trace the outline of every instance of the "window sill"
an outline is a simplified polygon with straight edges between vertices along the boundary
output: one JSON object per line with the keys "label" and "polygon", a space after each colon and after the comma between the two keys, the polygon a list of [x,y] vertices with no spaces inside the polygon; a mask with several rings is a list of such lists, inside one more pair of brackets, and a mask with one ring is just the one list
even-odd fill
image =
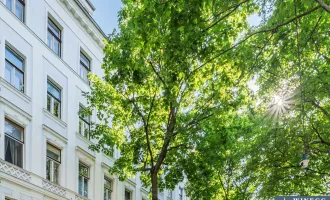
{"label": "window sill", "polygon": [[91,145],[95,144],[94,143],[88,139],[77,132],[76,131],[76,136],[90,146]]}
{"label": "window sill", "polygon": [[17,95],[21,97],[21,99],[22,99],[28,103],[32,102],[31,101],[31,98],[24,93],[20,91],[8,82],[3,78],[1,77],[0,79],[1,85],[5,87],[9,90],[16,94]]}
{"label": "window sill", "polygon": [[52,119],[57,123],[64,128],[68,127],[67,126],[67,124],[62,120],[55,116],[46,109],[44,107],[43,110],[45,114],[46,115],[50,118]]}
{"label": "window sill", "polygon": [[86,197],[82,196],[78,194],[76,194],[76,198],[74,199],[79,200],[90,200]]}
{"label": "window sill", "polygon": [[114,162],[115,160],[114,155],[111,156],[106,154],[102,152],[102,155],[107,158]]}

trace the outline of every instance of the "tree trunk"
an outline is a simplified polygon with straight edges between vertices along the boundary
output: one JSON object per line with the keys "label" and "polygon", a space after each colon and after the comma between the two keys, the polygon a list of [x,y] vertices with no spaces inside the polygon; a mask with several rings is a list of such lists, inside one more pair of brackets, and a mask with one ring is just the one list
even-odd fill
{"label": "tree trunk", "polygon": [[154,171],[153,170],[151,179],[152,183],[152,200],[158,200],[158,176],[156,171]]}

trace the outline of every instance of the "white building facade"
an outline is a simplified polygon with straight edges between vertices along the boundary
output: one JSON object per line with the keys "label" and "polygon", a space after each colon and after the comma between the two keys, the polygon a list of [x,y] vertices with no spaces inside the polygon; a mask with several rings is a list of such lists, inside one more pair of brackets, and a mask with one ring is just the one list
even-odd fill
{"label": "white building facade", "polygon": [[[89,92],[89,85],[86,76],[89,71],[102,76],[101,64],[103,57],[103,40],[106,36],[91,17],[95,8],[89,0],[0,0],[0,200],[88,200],[148,200],[147,192],[137,177],[120,182],[116,176],[108,173],[109,166],[113,166],[114,160],[120,155],[116,150],[113,157],[88,150],[88,146],[96,141],[88,140],[88,130],[90,121],[96,120],[95,115],[88,118],[79,116],[78,111],[86,106],[86,99],[82,96],[82,92]],[[183,184],[179,184],[174,191],[166,191],[158,195],[160,200],[181,200],[186,199]]]}

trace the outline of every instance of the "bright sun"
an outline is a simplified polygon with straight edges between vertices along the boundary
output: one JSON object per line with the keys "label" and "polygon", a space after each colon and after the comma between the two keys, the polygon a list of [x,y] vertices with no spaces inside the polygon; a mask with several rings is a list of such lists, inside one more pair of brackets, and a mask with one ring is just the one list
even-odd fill
{"label": "bright sun", "polygon": [[286,112],[290,109],[290,107],[294,105],[294,99],[295,93],[290,93],[286,91],[278,92],[277,94],[273,96],[272,100],[270,103],[269,107],[269,111],[268,116],[271,118],[276,119],[280,117]]}

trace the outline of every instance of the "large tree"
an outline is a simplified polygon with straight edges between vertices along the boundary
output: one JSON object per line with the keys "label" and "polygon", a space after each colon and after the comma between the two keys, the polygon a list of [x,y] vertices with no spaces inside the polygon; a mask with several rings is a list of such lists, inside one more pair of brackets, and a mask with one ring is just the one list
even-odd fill
{"label": "large tree", "polygon": [[[87,95],[91,110],[96,109],[98,121],[91,132],[93,137],[98,138],[98,144],[91,146],[93,150],[101,150],[110,154],[114,145],[120,152],[120,158],[116,160],[110,171],[118,175],[122,180],[137,173],[141,173],[141,179],[145,185],[151,185],[152,200],[157,200],[159,188],[172,188],[179,182],[183,180],[184,170],[180,163],[186,160],[188,153],[194,151],[196,147],[196,140],[205,134],[200,123],[207,120],[215,120],[226,113],[231,111],[244,101],[245,93],[242,86],[248,79],[244,72],[244,59],[229,51],[236,46],[238,35],[248,28],[246,17],[256,9],[256,5],[251,1],[246,1],[182,0],[169,1],[156,0],[123,0],[123,9],[119,12],[119,24],[120,32],[112,34],[107,42],[103,67],[104,77],[91,76],[91,92]],[[251,55],[254,49],[249,49]]]}
{"label": "large tree", "polygon": [[[264,20],[259,27],[247,30],[238,46],[233,50],[239,54],[249,53],[251,59],[245,61],[246,68],[254,74],[260,87],[258,93],[249,107],[239,111],[249,116],[248,120],[253,126],[242,125],[235,132],[230,134],[230,141],[219,138],[214,142],[210,144],[208,137],[201,138],[198,148],[198,153],[188,155],[201,162],[189,162],[192,173],[188,173],[189,185],[189,193],[200,199],[206,196],[206,199],[249,199],[253,198],[272,199],[279,195],[329,195],[330,173],[329,174],[330,164],[328,157],[330,151],[329,134],[330,119],[329,110],[330,106],[329,97],[330,93],[329,78],[329,42],[328,33],[330,16],[328,6],[329,1],[318,1],[291,0],[287,1],[260,1],[260,13]],[[207,134],[216,135],[226,134],[243,118],[238,118],[239,121],[225,126],[226,130],[211,131]],[[310,161],[306,168],[301,167],[300,162],[307,157]],[[195,171],[205,180],[210,180],[208,184],[201,184]],[[227,155],[225,150],[218,148],[219,152],[213,151],[217,147],[228,147],[231,153]],[[224,155],[222,159],[208,159],[209,155]],[[199,197],[196,191],[209,191],[206,195]],[[251,55],[248,49],[255,48],[255,52]],[[245,134],[239,133],[249,128]]]}

